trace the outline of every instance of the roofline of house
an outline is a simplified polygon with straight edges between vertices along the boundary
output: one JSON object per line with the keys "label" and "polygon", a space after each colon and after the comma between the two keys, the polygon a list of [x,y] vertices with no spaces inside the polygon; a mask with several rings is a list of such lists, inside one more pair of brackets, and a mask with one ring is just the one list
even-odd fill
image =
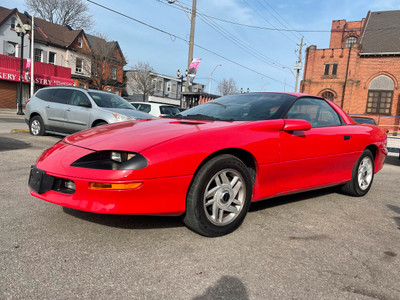
{"label": "roofline of house", "polygon": [[400,55],[400,52],[382,52],[366,53],[362,53],[361,51],[360,56],[387,56],[396,55]]}

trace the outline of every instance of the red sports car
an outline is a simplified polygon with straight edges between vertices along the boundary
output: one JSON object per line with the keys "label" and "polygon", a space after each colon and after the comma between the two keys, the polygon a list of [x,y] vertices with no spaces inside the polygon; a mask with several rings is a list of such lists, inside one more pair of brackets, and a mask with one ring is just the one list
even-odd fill
{"label": "red sports car", "polygon": [[334,103],[322,98],[303,94],[277,93],[250,93],[226,96],[166,118],[125,122],[98,127],[68,136],[44,152],[31,169],[29,184],[33,196],[59,205],[90,212],[112,214],[182,215],[184,223],[193,230],[205,236],[219,236],[230,233],[240,226],[252,202],[290,193],[337,185],[346,193],[353,196],[364,196],[369,190],[373,181],[374,174],[382,168],[387,152],[387,139],[385,131],[376,126],[364,124],[357,124]]}

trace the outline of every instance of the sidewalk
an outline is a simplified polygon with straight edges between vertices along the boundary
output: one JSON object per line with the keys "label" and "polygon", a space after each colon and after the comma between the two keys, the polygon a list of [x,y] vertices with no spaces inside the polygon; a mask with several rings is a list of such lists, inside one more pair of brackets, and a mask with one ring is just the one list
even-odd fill
{"label": "sidewalk", "polygon": [[0,109],[0,133],[20,132],[24,132],[28,133],[29,131],[28,126],[25,122],[25,116],[23,115],[17,115],[17,110],[15,109]]}

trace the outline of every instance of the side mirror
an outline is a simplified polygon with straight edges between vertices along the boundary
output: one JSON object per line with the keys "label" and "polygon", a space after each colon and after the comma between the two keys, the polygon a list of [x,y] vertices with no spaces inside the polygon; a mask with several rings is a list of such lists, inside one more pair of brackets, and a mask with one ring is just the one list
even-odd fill
{"label": "side mirror", "polygon": [[91,103],[86,101],[82,101],[77,105],[83,107],[90,108],[92,107]]}
{"label": "side mirror", "polygon": [[310,130],[312,127],[310,123],[308,121],[300,119],[285,119],[284,121],[285,123],[283,129],[285,131],[303,131]]}

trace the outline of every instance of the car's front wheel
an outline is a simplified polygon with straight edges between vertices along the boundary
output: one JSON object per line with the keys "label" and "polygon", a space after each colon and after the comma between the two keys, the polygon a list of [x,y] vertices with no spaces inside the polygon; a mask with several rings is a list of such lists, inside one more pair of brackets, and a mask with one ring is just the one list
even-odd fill
{"label": "car's front wheel", "polygon": [[369,149],[365,149],[357,161],[353,169],[352,173],[352,177],[351,181],[345,184],[342,188],[342,192],[349,195],[358,197],[363,196],[368,193],[368,192],[371,187],[373,181],[374,175],[374,159],[373,155]]}
{"label": "car's front wheel", "polygon": [[31,117],[29,124],[30,133],[35,136],[41,136],[45,135],[45,131],[43,119],[38,115]]}
{"label": "car's front wheel", "polygon": [[183,221],[192,230],[204,236],[213,237],[221,236],[232,232],[240,226],[243,221],[251,203],[252,189],[252,183],[250,175],[246,167],[241,160],[231,155],[222,155],[212,159],[203,166],[196,175],[191,185],[187,196],[186,205],[186,210]]}

